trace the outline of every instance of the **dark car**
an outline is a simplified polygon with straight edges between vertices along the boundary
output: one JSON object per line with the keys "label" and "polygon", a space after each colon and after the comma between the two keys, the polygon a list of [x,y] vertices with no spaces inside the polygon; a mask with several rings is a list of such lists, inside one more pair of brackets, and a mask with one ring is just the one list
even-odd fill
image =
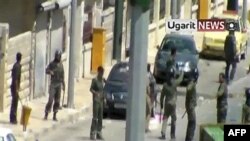
{"label": "dark car", "polygon": [[125,115],[126,113],[126,102],[128,95],[128,90],[129,66],[128,62],[122,62],[115,64],[110,72],[109,77],[108,75],[107,81],[104,88],[104,94],[106,99],[106,103],[104,105],[104,114],[107,115],[113,114],[113,113]]}
{"label": "dark car", "polygon": [[198,64],[199,56],[198,52],[196,49],[195,40],[194,42],[193,36],[188,35],[176,34],[167,34],[164,38],[160,46],[159,46],[157,54],[155,60],[154,71],[153,73],[157,82],[162,82],[166,81],[168,74],[166,68],[166,63],[168,59],[169,57],[170,59],[171,45],[169,44],[174,44],[175,47],[177,52],[176,55],[176,63],[175,65],[177,72],[183,71],[184,73],[184,77],[182,83],[182,85],[186,85],[189,78],[193,76],[193,73],[197,73],[197,76],[199,73],[198,68]]}

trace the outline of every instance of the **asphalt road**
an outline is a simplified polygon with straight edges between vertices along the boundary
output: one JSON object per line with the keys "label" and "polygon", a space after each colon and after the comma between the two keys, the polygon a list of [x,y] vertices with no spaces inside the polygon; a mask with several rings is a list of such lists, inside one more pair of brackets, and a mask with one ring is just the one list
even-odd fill
{"label": "asphalt road", "polygon": [[[78,122],[68,123],[58,129],[56,129],[52,132],[46,134],[40,137],[39,137],[37,141],[90,141],[89,138],[91,120],[90,115],[80,118]],[[196,107],[197,123],[196,132],[194,140],[199,140],[199,129],[200,125],[205,124],[212,123],[216,123],[216,100],[205,100],[199,99],[198,102],[197,109]],[[125,128],[126,130],[125,122],[125,118],[117,116],[112,116],[112,119],[105,119],[103,125],[104,125],[103,134],[105,141],[125,141]],[[186,132],[187,120],[187,116],[182,118],[184,111],[185,113],[184,106],[185,96],[179,96],[177,103],[178,107],[177,108],[177,116],[176,137],[176,141],[184,141],[185,136]],[[242,99],[238,98],[229,99],[229,107],[228,114],[227,123],[239,123],[241,118],[241,107]],[[151,132],[149,134],[145,134],[145,141],[159,141],[158,137],[160,136],[160,132],[161,126],[158,118],[151,120],[150,128]],[[167,140],[170,140],[169,136],[170,134],[170,127],[168,127],[166,132]]]}

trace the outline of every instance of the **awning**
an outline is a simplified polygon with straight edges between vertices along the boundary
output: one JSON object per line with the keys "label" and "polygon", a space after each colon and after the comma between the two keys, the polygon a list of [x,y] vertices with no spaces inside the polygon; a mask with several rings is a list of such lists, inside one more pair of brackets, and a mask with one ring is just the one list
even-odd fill
{"label": "awning", "polygon": [[62,9],[68,7],[71,3],[72,0],[56,0],[56,8],[58,9]]}
{"label": "awning", "polygon": [[52,10],[56,8],[56,6],[55,2],[49,1],[42,3],[39,5],[39,11],[42,12],[48,11]]}

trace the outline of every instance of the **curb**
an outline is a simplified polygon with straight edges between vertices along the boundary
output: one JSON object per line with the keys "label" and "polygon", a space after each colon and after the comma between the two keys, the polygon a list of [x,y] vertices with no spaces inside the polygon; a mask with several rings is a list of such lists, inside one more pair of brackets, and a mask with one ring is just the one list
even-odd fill
{"label": "curb", "polygon": [[91,104],[87,106],[85,106],[83,107],[76,112],[76,113],[69,115],[64,119],[60,120],[54,124],[53,123],[50,127],[44,128],[40,131],[38,132],[33,132],[33,130],[32,129],[28,130],[28,135],[25,137],[24,135],[24,141],[32,141],[30,140],[38,141],[39,137],[40,137],[51,131],[56,129],[70,122],[74,122],[78,121],[81,116],[87,113],[91,110]]}

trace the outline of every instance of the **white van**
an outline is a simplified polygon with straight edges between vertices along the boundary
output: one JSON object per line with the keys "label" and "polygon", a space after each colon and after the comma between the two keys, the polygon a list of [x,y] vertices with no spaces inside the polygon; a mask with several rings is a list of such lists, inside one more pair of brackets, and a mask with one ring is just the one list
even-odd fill
{"label": "white van", "polygon": [[12,130],[5,128],[1,128],[0,126],[0,141],[16,141],[16,140],[12,131]]}

